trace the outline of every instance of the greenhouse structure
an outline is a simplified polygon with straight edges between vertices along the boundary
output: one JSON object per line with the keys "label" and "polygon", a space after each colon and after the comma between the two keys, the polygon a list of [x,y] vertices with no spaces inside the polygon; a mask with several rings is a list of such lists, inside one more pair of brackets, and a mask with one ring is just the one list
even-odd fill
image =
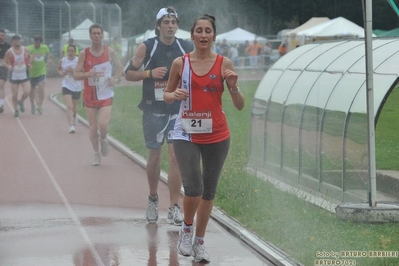
{"label": "greenhouse structure", "polygon": [[[312,43],[296,48],[278,60],[267,72],[257,88],[251,109],[249,155],[248,168],[257,173],[304,192],[308,195],[330,200],[335,204],[350,202],[367,202],[369,188],[368,115],[365,56],[365,39],[352,39],[320,43]],[[374,38],[372,42],[373,60],[374,121],[376,126],[384,104],[397,85],[399,72],[399,38]],[[399,179],[382,173],[377,169],[377,201],[386,202],[399,202]]]}

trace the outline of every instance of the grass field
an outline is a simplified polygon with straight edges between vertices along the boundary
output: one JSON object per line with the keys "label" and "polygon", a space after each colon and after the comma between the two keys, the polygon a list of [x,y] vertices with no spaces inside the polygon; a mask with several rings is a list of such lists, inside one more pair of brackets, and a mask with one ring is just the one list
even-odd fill
{"label": "grass field", "polygon": [[[224,107],[228,120],[231,133],[231,149],[223,171],[215,201],[215,205],[222,209],[260,237],[274,244],[298,261],[305,265],[315,265],[315,259],[333,259],[333,252],[366,251],[399,251],[399,226],[395,224],[362,224],[341,221],[336,218],[334,214],[323,209],[298,199],[294,196],[280,191],[273,186],[245,171],[248,155],[248,140],[250,109],[251,103],[259,81],[242,81],[239,86],[246,98],[246,107],[240,112],[234,108],[227,92],[224,99]],[[144,144],[141,123],[141,112],[137,107],[141,97],[141,86],[136,86],[116,88],[113,112],[110,127],[110,134],[124,143],[133,150],[147,158],[147,150]],[[382,114],[376,130],[377,156],[377,169],[384,169],[399,170],[398,164],[399,136],[396,132],[396,125],[399,118],[399,108],[396,104],[399,100],[399,94],[395,91],[391,96]],[[393,258],[373,258],[367,257],[348,257],[345,265],[377,266],[382,265],[399,265],[399,257]],[[166,148],[163,153],[162,169],[167,169]],[[84,109],[79,109],[80,114],[84,117]]]}

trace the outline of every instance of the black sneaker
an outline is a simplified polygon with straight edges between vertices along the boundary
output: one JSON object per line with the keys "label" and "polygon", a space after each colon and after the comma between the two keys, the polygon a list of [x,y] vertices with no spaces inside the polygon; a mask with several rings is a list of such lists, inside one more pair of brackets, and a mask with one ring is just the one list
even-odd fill
{"label": "black sneaker", "polygon": [[4,111],[4,106],[2,106],[4,105],[0,106],[0,113],[3,113]]}

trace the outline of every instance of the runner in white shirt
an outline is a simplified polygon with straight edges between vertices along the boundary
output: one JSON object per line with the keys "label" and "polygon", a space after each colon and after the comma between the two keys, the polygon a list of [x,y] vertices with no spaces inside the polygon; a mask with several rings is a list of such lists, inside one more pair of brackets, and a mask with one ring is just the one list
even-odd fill
{"label": "runner in white shirt", "polygon": [[62,94],[63,94],[66,106],[66,111],[69,128],[69,133],[75,133],[75,128],[78,121],[77,118],[77,104],[80,98],[82,89],[82,81],[76,80],[73,78],[73,74],[76,67],[78,61],[78,57],[76,55],[76,46],[70,43],[67,48],[67,56],[63,57],[59,62],[57,70],[59,74],[63,77],[62,84]]}

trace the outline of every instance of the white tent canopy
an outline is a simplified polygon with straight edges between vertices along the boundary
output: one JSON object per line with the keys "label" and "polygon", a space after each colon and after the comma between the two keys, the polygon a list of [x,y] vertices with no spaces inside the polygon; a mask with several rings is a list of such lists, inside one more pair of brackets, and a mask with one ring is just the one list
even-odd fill
{"label": "white tent canopy", "polygon": [[337,18],[326,21],[309,28],[296,32],[296,42],[301,45],[306,44],[307,40],[316,39],[330,39],[353,38],[364,38],[365,33],[363,28],[352,22],[342,17],[337,17]]}
{"label": "white tent canopy", "polygon": [[326,21],[309,28],[299,31],[295,34],[298,36],[315,37],[333,37],[335,36],[340,37],[349,36],[360,37],[360,38],[364,37],[364,29],[356,24],[342,17],[337,17],[337,18]]}
{"label": "white tent canopy", "polygon": [[294,36],[299,32],[307,29],[322,23],[331,20],[327,17],[313,17],[303,24],[292,30],[286,33],[287,36]]}
{"label": "white tent canopy", "polygon": [[259,43],[266,43],[267,39],[256,35],[256,34],[250,32],[238,27],[238,28],[232,30],[221,34],[216,35],[216,42],[222,42],[225,38],[227,43],[243,43],[246,41],[252,42],[256,39]]}
{"label": "white tent canopy", "polygon": [[[64,44],[68,42],[69,38],[73,38],[75,42],[76,45],[81,46],[81,47],[90,45],[91,42],[89,34],[89,29],[92,24],[94,24],[90,19],[86,18],[83,22],[69,32],[66,32],[62,34],[62,41]],[[110,37],[108,32],[104,31],[103,32],[104,37],[103,39],[108,42]]]}
{"label": "white tent canopy", "polygon": [[[135,42],[136,44],[140,44],[141,43],[149,38],[154,37],[156,36],[155,31],[155,29],[151,30],[148,30],[144,33],[136,37]],[[181,30],[183,29],[178,29],[175,35],[178,38],[189,40],[191,39],[191,34],[189,31]]]}

